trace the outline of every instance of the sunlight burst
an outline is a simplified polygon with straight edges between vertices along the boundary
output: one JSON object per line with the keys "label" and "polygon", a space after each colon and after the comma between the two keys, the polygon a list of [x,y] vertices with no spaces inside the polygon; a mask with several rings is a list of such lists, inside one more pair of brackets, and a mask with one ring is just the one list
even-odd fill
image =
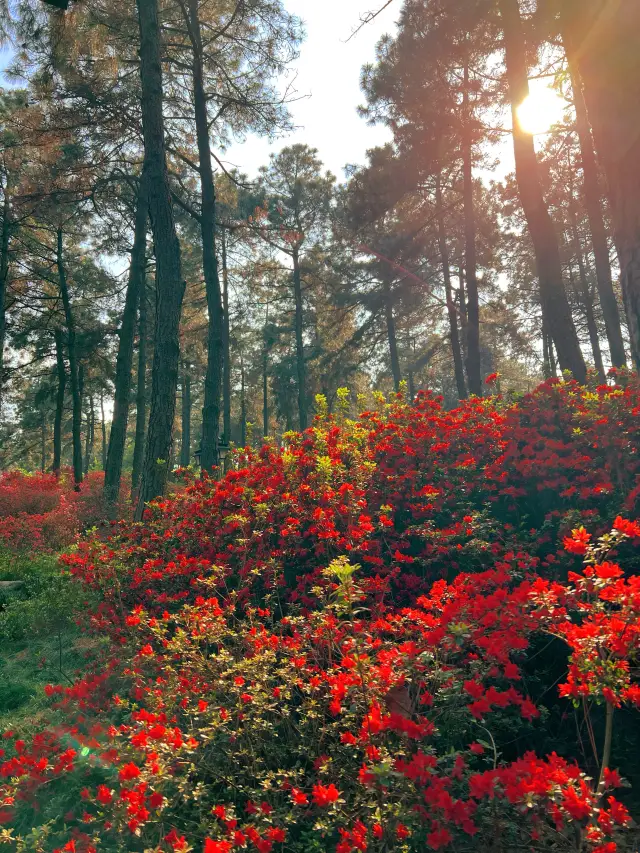
{"label": "sunlight burst", "polygon": [[533,135],[542,134],[548,132],[552,126],[561,120],[565,106],[565,102],[552,88],[546,87],[532,91],[517,109],[517,116],[520,126],[525,132]]}

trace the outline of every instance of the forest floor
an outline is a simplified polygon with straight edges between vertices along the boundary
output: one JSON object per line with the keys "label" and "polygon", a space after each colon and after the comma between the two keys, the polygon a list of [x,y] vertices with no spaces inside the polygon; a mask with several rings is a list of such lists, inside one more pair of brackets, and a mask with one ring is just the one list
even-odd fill
{"label": "forest floor", "polygon": [[[67,593],[67,583],[59,571],[57,558],[36,553],[17,556],[0,552],[0,732],[17,727],[23,735],[42,729],[45,724],[53,722],[51,702],[43,690],[48,683],[72,683],[77,674],[86,667],[87,658],[92,656],[97,640],[88,637],[77,628],[73,620],[74,604]],[[5,581],[20,582],[20,587],[2,586]]]}

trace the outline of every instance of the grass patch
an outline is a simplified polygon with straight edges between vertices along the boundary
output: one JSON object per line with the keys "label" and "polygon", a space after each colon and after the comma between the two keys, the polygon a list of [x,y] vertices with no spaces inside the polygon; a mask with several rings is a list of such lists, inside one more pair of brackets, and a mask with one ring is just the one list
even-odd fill
{"label": "grass patch", "polygon": [[30,729],[36,730],[55,718],[56,712],[50,710],[51,701],[44,693],[44,685],[71,683],[95,658],[104,641],[84,635],[76,626],[77,615],[88,610],[87,593],[74,579],[60,571],[57,558],[40,554],[10,555],[0,552],[0,580],[21,581],[23,585],[16,589],[0,590],[0,732],[15,729],[27,735]]}

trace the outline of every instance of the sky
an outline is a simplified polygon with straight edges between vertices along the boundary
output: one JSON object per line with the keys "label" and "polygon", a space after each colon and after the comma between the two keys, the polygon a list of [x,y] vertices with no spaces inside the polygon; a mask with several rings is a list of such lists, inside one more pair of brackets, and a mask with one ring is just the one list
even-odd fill
{"label": "sky", "polygon": [[357,113],[357,107],[365,101],[359,86],[361,66],[375,59],[375,46],[381,35],[394,30],[400,0],[392,4],[348,41],[350,35],[358,27],[361,17],[383,5],[382,0],[283,0],[287,10],[303,19],[307,36],[300,49],[300,56],[292,67],[289,80],[293,80],[299,100],[292,104],[290,110],[297,129],[293,133],[270,144],[268,140],[250,137],[244,142],[233,145],[222,159],[253,177],[261,165],[267,163],[270,153],[294,142],[304,142],[318,149],[320,158],[339,179],[344,178],[343,167],[349,163],[365,163],[367,149],[383,144],[391,137],[384,127],[371,127]]}
{"label": "sky", "polygon": [[[364,16],[384,6],[384,0],[283,0],[287,10],[303,19],[307,36],[300,49],[300,55],[282,84],[293,82],[298,98],[289,108],[297,130],[272,142],[267,139],[253,136],[231,146],[221,160],[230,167],[235,166],[253,178],[260,166],[267,163],[270,154],[293,142],[304,142],[318,149],[320,158],[339,180],[344,179],[344,165],[366,163],[366,151],[391,139],[391,134],[385,127],[368,125],[357,113],[357,108],[365,101],[359,85],[362,65],[374,61],[376,43],[383,34],[394,31],[402,0],[395,0],[370,23],[364,26],[349,40]],[[481,173],[482,180],[503,179],[514,167],[511,139],[507,136],[491,151],[498,163],[494,171]],[[530,80],[531,92],[545,95],[547,83],[541,80]],[[510,119],[507,113],[505,120],[508,127]],[[540,107],[538,102],[532,112]]]}

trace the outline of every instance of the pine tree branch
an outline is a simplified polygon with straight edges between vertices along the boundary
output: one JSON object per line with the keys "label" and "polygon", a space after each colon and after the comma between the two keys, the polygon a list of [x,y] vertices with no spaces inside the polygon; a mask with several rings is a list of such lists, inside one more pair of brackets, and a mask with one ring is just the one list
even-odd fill
{"label": "pine tree branch", "polygon": [[358,34],[363,28],[374,20],[387,8],[395,1],[393,0],[386,0],[386,2],[379,8],[375,11],[370,11],[360,18],[360,22],[356,29],[354,30],[346,41],[348,42]]}

